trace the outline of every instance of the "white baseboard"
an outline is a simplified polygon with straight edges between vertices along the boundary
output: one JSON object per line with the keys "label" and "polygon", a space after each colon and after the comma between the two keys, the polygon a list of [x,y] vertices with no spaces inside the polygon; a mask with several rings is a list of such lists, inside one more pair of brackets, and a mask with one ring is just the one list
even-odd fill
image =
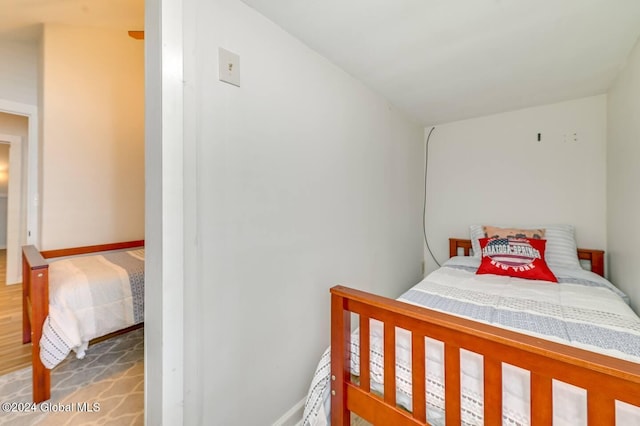
{"label": "white baseboard", "polygon": [[297,403],[292,407],[277,420],[273,424],[272,426],[302,426],[302,418],[304,410],[304,404],[306,400],[306,397]]}

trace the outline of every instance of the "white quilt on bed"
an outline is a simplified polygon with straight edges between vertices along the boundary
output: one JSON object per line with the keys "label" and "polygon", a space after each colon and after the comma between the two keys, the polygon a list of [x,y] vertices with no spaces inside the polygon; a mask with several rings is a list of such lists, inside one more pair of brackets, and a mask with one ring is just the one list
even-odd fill
{"label": "white quilt on bed", "polygon": [[[553,270],[560,283],[552,283],[491,275],[475,275],[480,259],[468,257],[457,257],[450,260],[400,297],[399,300],[498,326],[640,363],[640,320],[625,302],[624,295],[606,280],[588,271],[576,270]],[[483,425],[483,371],[482,356],[462,350],[461,355],[462,418],[464,424]],[[528,372],[509,365],[503,365],[503,424],[526,425],[530,423],[530,389]],[[444,424],[444,376],[442,343],[427,339],[427,414],[430,424]],[[329,393],[330,353],[328,348],[323,355],[314,376],[305,405],[303,424],[316,426],[329,424]],[[586,394],[584,390],[554,380],[554,425],[586,425]],[[396,339],[397,403],[411,411],[411,335],[403,330],[397,330]],[[374,391],[383,392],[383,330],[381,324],[374,320],[371,323],[371,386]],[[640,425],[640,408],[616,402],[616,424],[621,425]],[[359,352],[357,330],[351,344],[351,370],[354,375],[359,375]]]}
{"label": "white quilt on bed", "polygon": [[45,320],[40,346],[40,357],[45,367],[53,368],[65,358],[72,349],[76,352],[78,358],[83,358],[90,340],[133,325],[143,321],[144,307],[144,249],[104,253],[103,254],[68,258],[52,262],[49,266],[49,315]]}

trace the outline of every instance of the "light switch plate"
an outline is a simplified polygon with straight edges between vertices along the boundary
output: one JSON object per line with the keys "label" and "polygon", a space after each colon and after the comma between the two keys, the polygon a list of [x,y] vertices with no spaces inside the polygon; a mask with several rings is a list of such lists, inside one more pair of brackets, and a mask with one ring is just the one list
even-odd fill
{"label": "light switch plate", "polygon": [[239,55],[222,48],[219,48],[219,80],[236,86],[240,87],[240,72]]}

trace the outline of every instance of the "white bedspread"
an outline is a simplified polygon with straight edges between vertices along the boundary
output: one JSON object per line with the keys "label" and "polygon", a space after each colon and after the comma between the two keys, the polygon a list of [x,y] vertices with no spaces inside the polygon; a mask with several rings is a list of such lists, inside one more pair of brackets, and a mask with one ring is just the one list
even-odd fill
{"label": "white bedspread", "polygon": [[[469,257],[455,257],[400,297],[399,300],[501,327],[640,363],[640,320],[625,302],[624,295],[606,280],[588,271],[566,270],[554,270],[560,284],[491,275],[475,275],[480,260]],[[483,365],[481,355],[462,350],[461,354],[462,424],[483,424]],[[530,399],[529,372],[503,363],[503,424],[530,425]],[[444,424],[444,376],[442,343],[427,338],[427,413],[430,424]],[[302,424],[315,426],[329,424],[329,394],[330,352],[328,348],[318,366],[309,390]],[[554,425],[586,425],[586,392],[581,389],[553,380]],[[397,403],[411,411],[411,344],[410,333],[397,329],[396,338]],[[383,392],[383,329],[379,322],[371,320],[371,390]],[[616,402],[617,425],[640,425],[640,408]],[[351,370],[354,375],[360,375],[357,330],[351,343]]]}
{"label": "white bedspread", "polygon": [[68,258],[52,262],[49,266],[49,315],[45,321],[40,346],[40,357],[45,367],[52,368],[66,358],[70,351],[74,350],[79,358],[83,358],[90,340],[133,325],[143,321],[144,303],[144,248],[122,252],[114,252],[96,255]]}

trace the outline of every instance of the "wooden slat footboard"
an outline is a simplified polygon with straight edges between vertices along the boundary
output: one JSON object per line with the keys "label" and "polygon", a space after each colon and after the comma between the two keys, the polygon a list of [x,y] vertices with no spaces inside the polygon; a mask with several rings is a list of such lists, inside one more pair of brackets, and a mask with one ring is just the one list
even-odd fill
{"label": "wooden slat footboard", "polygon": [[[138,247],[144,247],[144,240],[89,246],[39,252],[34,245],[23,246],[23,343],[32,342],[33,401],[37,403],[50,399],[50,370],[44,367],[40,359],[40,348],[39,343],[41,338],[44,322],[49,312],[49,298],[48,269],[49,265],[46,259]],[[138,328],[134,326],[127,329]]]}
{"label": "wooden slat footboard", "polygon": [[[341,286],[331,288],[332,302],[331,407],[332,425],[349,426],[349,412],[354,412],[375,425],[425,425],[425,350],[424,339],[428,337],[444,342],[445,372],[446,425],[460,425],[460,348],[483,355],[485,384],[484,411],[485,424],[494,425],[502,422],[502,364],[506,363],[531,371],[531,425],[552,425],[552,378],[587,390],[588,425],[615,425],[615,399],[640,407],[640,365],[635,363],[548,341],[438,312]],[[395,327],[407,330],[412,334],[413,413],[395,406],[395,342]],[[384,357],[385,363],[384,398],[371,393],[369,375],[369,343],[368,322],[373,318],[384,323]],[[361,376],[359,385],[351,381],[349,345],[351,337],[351,312],[358,314],[361,327],[360,341]]]}

